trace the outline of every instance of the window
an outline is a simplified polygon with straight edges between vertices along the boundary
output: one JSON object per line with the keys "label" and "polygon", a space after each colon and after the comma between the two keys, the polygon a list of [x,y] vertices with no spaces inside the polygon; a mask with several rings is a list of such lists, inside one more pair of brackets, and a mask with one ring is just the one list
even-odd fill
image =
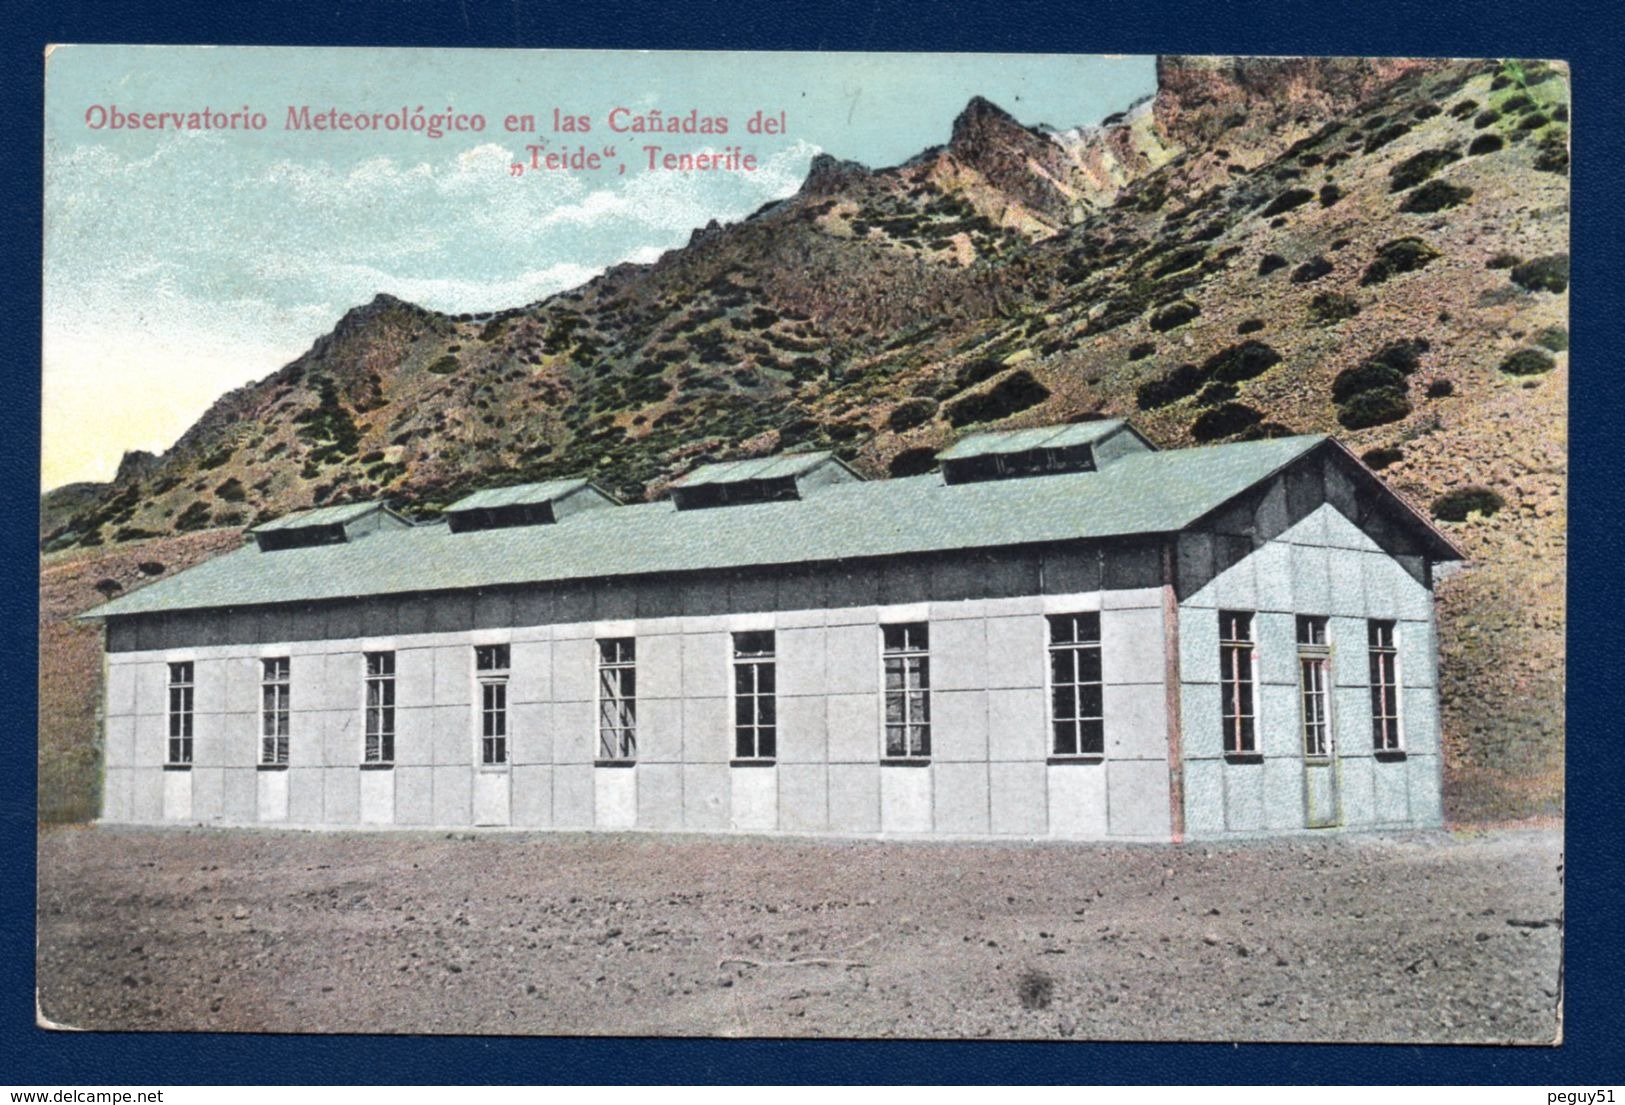
{"label": "window", "polygon": [[1100,631],[1100,614],[1092,612],[1049,616],[1051,692],[1052,753],[1057,756],[1081,755],[1098,756],[1104,753]]}
{"label": "window", "polygon": [[1253,614],[1248,612],[1220,611],[1220,648],[1223,733],[1223,752],[1228,755],[1252,755],[1257,753],[1256,733],[1254,668]]}
{"label": "window", "polygon": [[773,759],[776,749],[775,639],[773,631],[751,631],[733,633],[736,757],[742,759]]}
{"label": "window", "polygon": [[928,627],[921,623],[882,626],[884,681],[885,757],[890,758],[922,758],[930,756],[930,720]]}
{"label": "window", "polygon": [[364,762],[368,764],[392,764],[394,759],[395,713],[395,653],[386,651],[365,653],[365,733]]}
{"label": "window", "polygon": [[286,657],[262,659],[262,738],[260,752],[260,764],[267,766],[287,765],[289,757],[290,659]]}
{"label": "window", "polygon": [[1331,729],[1329,719],[1329,649],[1327,635],[1327,621],[1325,617],[1299,615],[1297,619],[1297,640],[1299,665],[1303,748],[1306,758],[1323,759],[1331,755]]}
{"label": "window", "polygon": [[476,646],[474,650],[476,676],[479,688],[480,734],[481,764],[488,766],[499,766],[508,764],[507,694],[510,669],[510,650],[507,644]]}
{"label": "window", "polygon": [[190,765],[193,760],[194,664],[189,661],[169,663],[167,763],[171,765]]}
{"label": "window", "polygon": [[1374,750],[1380,752],[1395,752],[1401,749],[1399,706],[1399,684],[1397,668],[1396,626],[1393,621],[1373,620],[1368,623],[1368,638],[1373,744]]}
{"label": "window", "polygon": [[634,638],[599,639],[599,709],[600,757],[605,760],[633,760],[636,755],[636,679]]}

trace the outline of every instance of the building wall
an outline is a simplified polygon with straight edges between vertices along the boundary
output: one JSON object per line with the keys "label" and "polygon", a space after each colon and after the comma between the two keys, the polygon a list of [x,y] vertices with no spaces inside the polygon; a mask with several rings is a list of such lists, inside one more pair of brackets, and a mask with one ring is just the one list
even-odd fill
{"label": "building wall", "polygon": [[[1027,837],[1169,839],[1170,817],[1162,588],[1149,586],[1016,596],[699,615],[564,621],[558,624],[274,642],[179,646],[109,653],[105,819],[114,821],[439,826],[510,823],[522,827]],[[1050,763],[1047,612],[1101,611],[1106,755],[1096,762]],[[932,754],[928,766],[883,766],[881,624],[925,620],[930,625]],[[769,628],[776,630],[778,746],[773,766],[733,766],[732,631]],[[597,766],[597,637],[637,638],[638,756],[634,767]],[[473,645],[510,643],[510,767],[495,771],[478,766]],[[362,770],[363,652],[395,650],[397,719],[393,770]],[[257,769],[261,657],[291,657],[291,761],[285,770]],[[165,770],[167,663],[192,659],[195,673],[194,764],[189,771]]]}
{"label": "building wall", "polygon": [[[1348,828],[1436,826],[1442,823],[1440,744],[1432,593],[1407,566],[1384,550],[1332,502],[1323,502],[1227,567],[1212,571],[1203,566],[1223,561],[1223,532],[1183,534],[1179,550],[1182,574],[1206,581],[1180,603],[1179,628],[1185,829],[1194,838],[1306,828],[1305,780],[1295,616],[1327,615],[1331,655],[1331,713],[1341,825]],[[1218,611],[1255,611],[1258,758],[1225,758],[1222,745]],[[1378,756],[1373,749],[1366,620],[1391,619],[1396,622],[1403,756]]]}

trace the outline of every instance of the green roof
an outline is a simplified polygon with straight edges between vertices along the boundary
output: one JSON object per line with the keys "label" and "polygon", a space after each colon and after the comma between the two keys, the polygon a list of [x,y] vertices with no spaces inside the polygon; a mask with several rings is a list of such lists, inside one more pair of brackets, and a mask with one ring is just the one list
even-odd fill
{"label": "green roof", "polygon": [[587,478],[577,478],[514,485],[507,487],[485,489],[468,495],[445,508],[446,513],[539,504],[561,499],[589,485]]}
{"label": "green roof", "polygon": [[682,571],[728,569],[1179,531],[1309,452],[1328,438],[1312,435],[1123,456],[1097,471],[948,485],[937,475],[829,485],[801,499],[681,511],[669,500],[573,513],[556,524],[452,533],[445,524],[386,529],[346,543],[263,552],[249,545],[95,608],[90,617],[499,586]]}
{"label": "green roof", "polygon": [[939,460],[957,460],[981,455],[1017,453],[1040,448],[1063,448],[1092,444],[1112,435],[1126,425],[1123,420],[1100,420],[1057,426],[1046,426],[1021,430],[981,433],[970,435],[938,455]]}
{"label": "green roof", "polygon": [[262,533],[329,525],[345,525],[369,514],[376,510],[383,509],[383,504],[375,502],[344,504],[291,513],[253,527],[249,532]]}
{"label": "green roof", "polygon": [[833,454],[827,450],[781,455],[704,465],[677,481],[675,487],[690,488],[711,484],[742,482],[756,480],[799,477],[833,459]]}

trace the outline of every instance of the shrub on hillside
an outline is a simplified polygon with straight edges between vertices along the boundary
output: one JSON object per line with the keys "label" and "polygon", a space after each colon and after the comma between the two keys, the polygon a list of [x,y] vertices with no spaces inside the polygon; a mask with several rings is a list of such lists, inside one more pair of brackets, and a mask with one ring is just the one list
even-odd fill
{"label": "shrub on hillside", "polygon": [[1367,268],[1361,279],[1363,287],[1382,283],[1396,275],[1419,270],[1441,255],[1419,238],[1407,237],[1390,241],[1379,247],[1376,257]]}
{"label": "shrub on hillside", "polygon": [[1320,279],[1333,271],[1333,265],[1322,256],[1316,255],[1298,266],[1291,274],[1290,279],[1292,283],[1308,283]]}
{"label": "shrub on hillside", "polygon": [[1358,315],[1361,309],[1358,303],[1353,297],[1343,293],[1320,293],[1311,301],[1308,311],[1310,319],[1318,325],[1331,325]]}
{"label": "shrub on hillside", "polygon": [[1237,327],[1236,331],[1238,335],[1244,335],[1260,331],[1264,328],[1264,324],[1263,320],[1254,318],[1242,321]]}
{"label": "shrub on hillside", "polygon": [[1185,324],[1201,314],[1200,306],[1185,300],[1180,300],[1165,306],[1152,315],[1149,321],[1150,329],[1159,332],[1165,332]]}
{"label": "shrub on hillside", "polygon": [[1570,157],[1566,144],[1559,136],[1541,142],[1532,166],[1535,170],[1565,175],[1569,172]]}
{"label": "shrub on hillside", "polygon": [[1559,326],[1552,326],[1544,329],[1534,336],[1535,343],[1552,352],[1559,352],[1566,351],[1569,347],[1569,336],[1566,328]]}
{"label": "shrub on hillside", "polygon": [[1408,375],[1414,373],[1420,365],[1420,355],[1430,349],[1430,343],[1423,337],[1413,339],[1403,339],[1386,344],[1373,354],[1369,359],[1389,366],[1399,372]]}
{"label": "shrub on hillside", "polygon": [[1267,344],[1254,339],[1220,350],[1205,361],[1202,366],[1202,374],[1212,379],[1229,382],[1238,382],[1256,377],[1282,361],[1281,355]]}
{"label": "shrub on hillside", "polygon": [[1190,431],[1193,439],[1198,443],[1206,443],[1237,435],[1259,424],[1263,420],[1260,412],[1243,404],[1230,402],[1204,412],[1192,423]]}
{"label": "shrub on hillside", "polygon": [[1436,520],[1448,522],[1465,522],[1470,515],[1477,513],[1487,518],[1494,515],[1505,506],[1505,501],[1499,494],[1488,488],[1480,486],[1471,486],[1449,492],[1436,499],[1432,505],[1431,512]]}
{"label": "shrub on hillside", "polygon": [[1412,129],[1412,124],[1404,122],[1396,122],[1383,127],[1368,136],[1363,147],[1364,154],[1370,154],[1383,147],[1407,133]]}
{"label": "shrub on hillside", "polygon": [[1262,218],[1270,218],[1292,210],[1315,198],[1315,194],[1307,189],[1299,188],[1292,188],[1281,193],[1271,200],[1261,213]]}
{"label": "shrub on hillside", "polygon": [[1258,268],[1258,275],[1264,276],[1287,266],[1288,263],[1284,257],[1274,253],[1264,255],[1260,260]]}
{"label": "shrub on hillside", "polygon": [[1478,136],[1471,142],[1467,149],[1467,153],[1472,156],[1478,156],[1496,152],[1504,148],[1505,142],[1499,135],[1492,133],[1486,133]]}
{"label": "shrub on hillside", "polygon": [[1435,379],[1428,384],[1425,393],[1426,397],[1430,399],[1443,398],[1453,396],[1455,392],[1453,382],[1447,379]]}
{"label": "shrub on hillside", "polygon": [[1141,360],[1155,352],[1156,347],[1154,343],[1147,341],[1132,346],[1127,353],[1127,358],[1130,362]]}
{"label": "shrub on hillside", "polygon": [[996,421],[1037,405],[1049,398],[1049,390],[1024,369],[1011,374],[985,392],[969,395],[951,405],[947,410],[948,421],[955,427],[975,423]]}
{"label": "shrub on hillside", "polygon": [[895,432],[903,432],[921,425],[931,420],[937,411],[938,405],[934,400],[927,398],[915,398],[906,401],[893,408],[888,418],[888,427]]}
{"label": "shrub on hillside", "polygon": [[1441,168],[1461,158],[1460,152],[1452,148],[1437,148],[1420,152],[1395,165],[1390,171],[1390,192],[1397,192],[1416,186],[1431,177]]}
{"label": "shrub on hillside", "polygon": [[1340,424],[1349,429],[1359,429],[1399,421],[1411,412],[1411,404],[1404,392],[1393,388],[1379,388],[1371,390],[1359,392],[1338,408],[1338,417]]}
{"label": "shrub on hillside", "polygon": [[1469,187],[1453,185],[1445,181],[1436,179],[1427,182],[1413,191],[1400,206],[1399,211],[1410,214],[1433,213],[1458,206],[1471,197],[1474,191]]}
{"label": "shrub on hillside", "polygon": [[1182,364],[1160,377],[1147,381],[1136,390],[1136,401],[1140,410],[1147,411],[1160,408],[1196,393],[1205,381],[1205,374],[1193,364]]}
{"label": "shrub on hillside", "polygon": [[205,528],[209,522],[209,509],[206,503],[199,501],[195,501],[175,520],[174,527],[177,532],[187,532]]}
{"label": "shrub on hillside", "polygon": [[1389,388],[1403,392],[1408,386],[1405,375],[1393,367],[1375,360],[1367,360],[1356,366],[1344,370],[1338,374],[1334,380],[1331,393],[1334,403],[1344,403],[1358,393],[1383,388]]}
{"label": "shrub on hillside", "polygon": [[1501,372],[1515,376],[1529,376],[1540,375],[1551,371],[1555,366],[1555,361],[1551,354],[1542,349],[1530,347],[1517,350],[1507,356],[1499,366]]}
{"label": "shrub on hillside", "polygon": [[1374,470],[1382,470],[1403,459],[1403,450],[1397,446],[1385,446],[1371,449],[1361,455],[1361,459],[1366,465]]}
{"label": "shrub on hillside", "polygon": [[1568,254],[1554,254],[1536,258],[1513,267],[1509,275],[1513,283],[1531,291],[1547,291],[1558,293],[1565,291],[1568,285],[1570,261]]}
{"label": "shrub on hillside", "polygon": [[962,390],[984,381],[999,373],[1005,367],[998,358],[989,357],[970,362],[959,367],[955,374],[955,388]]}

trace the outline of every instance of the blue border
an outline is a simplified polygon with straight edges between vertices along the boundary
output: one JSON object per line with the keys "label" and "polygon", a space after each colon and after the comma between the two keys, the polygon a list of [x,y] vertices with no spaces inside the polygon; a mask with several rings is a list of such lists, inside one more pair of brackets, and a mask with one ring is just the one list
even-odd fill
{"label": "blue border", "polygon": [[[1582,0],[1441,0],[1340,5],[1294,0],[1245,4],[1165,0],[1076,5],[998,0],[948,5],[880,0],[864,5],[805,0],[789,5],[733,0],[690,13],[663,5],[585,2],[557,8],[527,0],[393,3],[332,0],[157,6],[82,0],[72,4],[9,4],[4,50],[5,293],[0,305],[12,398],[0,407],[0,445],[13,477],[4,490],[10,524],[0,531],[9,585],[0,590],[0,654],[5,660],[0,831],[4,902],[0,910],[0,1079],[26,1085],[428,1082],[1224,1083],[1526,1084],[1573,1087],[1617,1081],[1621,999],[1619,802],[1620,737],[1617,555],[1625,474],[1613,429],[1621,424],[1621,257],[1625,255],[1621,80],[1616,6]],[[1566,1043],[1560,1048],[1018,1044],[68,1034],[39,1032],[32,1025],[34,719],[38,462],[42,56],[46,42],[240,43],[244,44],[1068,52],[1525,56],[1569,59],[1574,71],[1573,357],[1581,369],[1573,389],[1569,657],[1571,773],[1568,792]]]}

